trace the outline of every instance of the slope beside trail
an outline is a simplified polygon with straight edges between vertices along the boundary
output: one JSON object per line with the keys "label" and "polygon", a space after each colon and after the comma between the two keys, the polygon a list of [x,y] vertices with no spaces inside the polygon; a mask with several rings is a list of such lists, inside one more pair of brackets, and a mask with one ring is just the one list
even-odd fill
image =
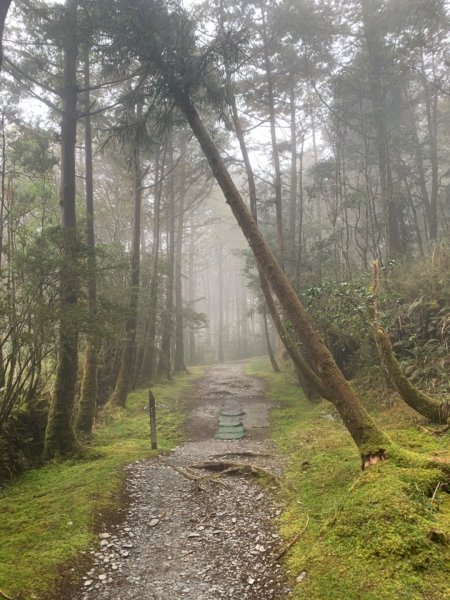
{"label": "slope beside trail", "polygon": [[[200,482],[187,477],[186,473],[211,474],[204,470],[185,470],[190,465],[209,460],[223,460],[258,464],[276,475],[281,469],[267,436],[269,403],[265,396],[262,382],[244,374],[243,363],[229,363],[211,367],[192,389],[188,400],[189,412],[186,424],[186,441],[169,454],[131,464],[127,469],[126,492],[130,499],[123,522],[99,534],[99,545],[91,550],[91,564],[72,600],[110,600],[114,599],[155,600],[179,599],[200,600],[231,599],[278,600],[286,598],[290,591],[282,568],[276,560],[276,555],[283,544],[272,522],[280,510],[255,477],[242,475],[225,476]],[[233,441],[214,440],[219,411],[239,408],[245,412],[243,420],[247,433],[246,439]]]}

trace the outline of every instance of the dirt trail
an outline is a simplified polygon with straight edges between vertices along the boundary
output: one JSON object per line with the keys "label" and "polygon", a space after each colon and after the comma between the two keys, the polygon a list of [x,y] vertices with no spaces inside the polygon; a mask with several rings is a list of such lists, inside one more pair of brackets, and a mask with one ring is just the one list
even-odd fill
{"label": "dirt trail", "polygon": [[[272,448],[266,438],[269,408],[261,381],[244,375],[242,362],[213,366],[192,390],[189,404],[191,408],[186,427],[188,441],[169,454],[156,459],[140,461],[129,466],[127,476],[127,491],[131,499],[124,522],[99,535],[99,547],[92,549],[93,564],[83,579],[82,589],[74,595],[73,600],[126,600],[176,600],[180,599],[199,600],[233,599],[276,600],[287,598],[289,592],[284,573],[273,557],[282,543],[271,522],[280,511],[255,479],[239,475],[201,483],[188,479],[176,470],[221,454],[244,452],[271,454]],[[245,411],[244,424],[247,429],[247,437],[238,441],[214,441],[219,410],[240,408]],[[272,456],[251,458],[230,456],[226,460],[256,462],[274,473],[279,472],[280,464]]]}

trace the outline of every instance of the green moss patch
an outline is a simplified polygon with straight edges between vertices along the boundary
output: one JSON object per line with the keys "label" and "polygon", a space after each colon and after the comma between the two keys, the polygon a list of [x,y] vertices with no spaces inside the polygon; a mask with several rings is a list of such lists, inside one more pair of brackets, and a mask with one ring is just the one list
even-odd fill
{"label": "green moss patch", "polygon": [[[265,378],[269,394],[274,403],[272,435],[280,451],[285,454],[287,463],[281,499],[285,507],[280,519],[280,528],[285,538],[290,539],[308,523],[304,533],[288,554],[286,560],[295,588],[293,599],[326,600],[381,600],[450,599],[450,497],[441,487],[431,499],[442,476],[440,471],[409,466],[402,469],[389,460],[361,473],[358,452],[331,405],[325,401],[317,405],[310,405],[302,396],[293,376],[287,373],[273,374],[266,359],[257,359],[248,365],[247,373]],[[395,410],[391,407],[376,413],[377,422],[384,427],[388,424],[389,434],[397,443],[415,452],[441,456],[450,454],[450,439],[431,436],[419,428],[423,420],[413,421],[408,413],[405,418],[400,404]]]}
{"label": "green moss patch", "polygon": [[39,469],[28,471],[0,494],[0,589],[12,596],[28,600],[46,598],[54,588],[60,569],[74,559],[94,541],[93,524],[101,525],[103,519],[119,506],[124,466],[130,462],[168,450],[181,441],[181,426],[184,415],[184,403],[183,396],[194,378],[200,376],[202,370],[197,368],[189,375],[181,375],[171,382],[153,387],[157,405],[158,451],[150,451],[147,390],[138,391],[128,395],[127,408],[108,415],[95,428],[93,439],[80,459],[50,463]]}

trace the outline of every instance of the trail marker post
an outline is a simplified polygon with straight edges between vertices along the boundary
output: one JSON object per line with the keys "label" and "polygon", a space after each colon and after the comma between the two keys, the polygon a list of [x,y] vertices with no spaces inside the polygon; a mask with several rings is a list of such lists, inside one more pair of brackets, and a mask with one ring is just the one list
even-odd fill
{"label": "trail marker post", "polygon": [[150,425],[151,447],[152,450],[157,449],[157,444],[156,421],[156,411],[155,398],[150,387],[148,396],[149,400],[149,411]]}

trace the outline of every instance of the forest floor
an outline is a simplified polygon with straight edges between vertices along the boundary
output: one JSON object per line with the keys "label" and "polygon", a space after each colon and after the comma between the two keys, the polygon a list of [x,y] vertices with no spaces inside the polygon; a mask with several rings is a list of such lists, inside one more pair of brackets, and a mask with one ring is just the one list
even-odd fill
{"label": "forest floor", "polygon": [[[264,396],[264,385],[261,380],[244,374],[244,363],[229,363],[211,367],[188,393],[184,443],[168,454],[135,462],[128,466],[125,487],[126,509],[121,522],[111,525],[99,533],[98,544],[90,549],[86,569],[80,586],[72,594],[72,600],[149,599],[185,598],[192,600],[234,598],[266,600],[286,598],[289,593],[286,576],[276,557],[284,545],[274,525],[274,520],[281,512],[270,491],[282,469],[268,436],[270,400]],[[212,460],[258,465],[267,471],[262,486],[254,475],[237,474],[218,476],[206,470],[192,469],[192,465]],[[243,421],[247,434],[244,439],[232,441],[215,440],[218,416],[222,410],[244,410]]]}

